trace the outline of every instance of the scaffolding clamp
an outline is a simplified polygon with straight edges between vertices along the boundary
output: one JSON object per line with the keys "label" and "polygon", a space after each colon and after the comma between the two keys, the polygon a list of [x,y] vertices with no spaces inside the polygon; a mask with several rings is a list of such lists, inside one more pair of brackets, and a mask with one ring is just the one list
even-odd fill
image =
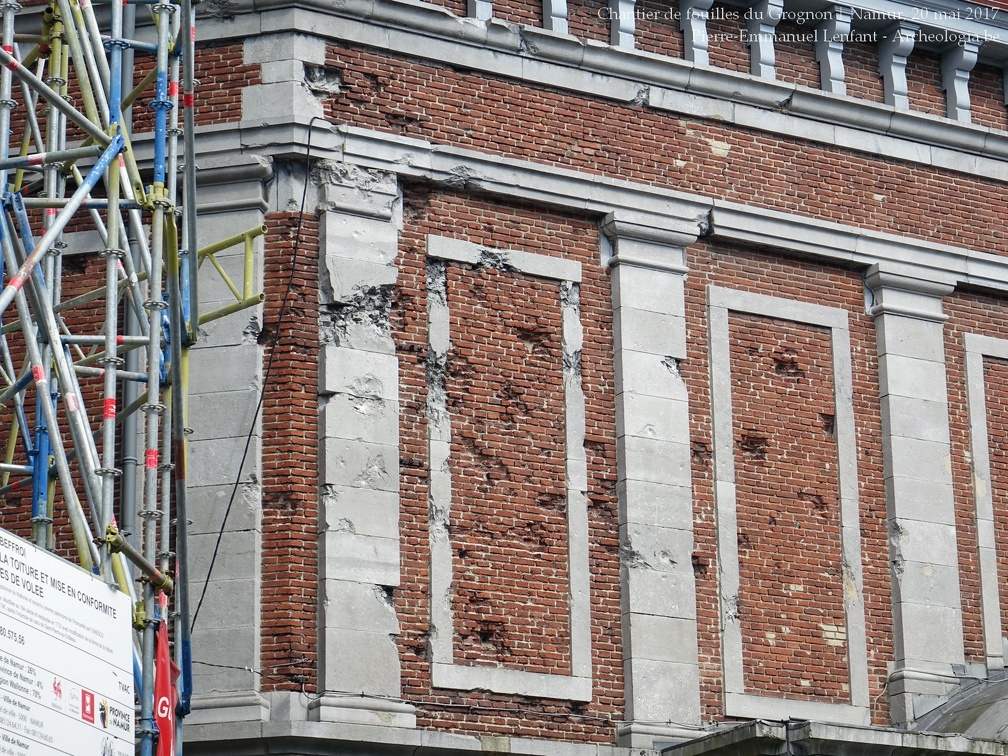
{"label": "scaffolding clamp", "polygon": [[149,561],[120,534],[115,526],[111,524],[107,527],[105,542],[111,553],[121,553],[143,573],[154,588],[161,591],[170,596],[174,591],[174,585],[171,577],[159,570]]}

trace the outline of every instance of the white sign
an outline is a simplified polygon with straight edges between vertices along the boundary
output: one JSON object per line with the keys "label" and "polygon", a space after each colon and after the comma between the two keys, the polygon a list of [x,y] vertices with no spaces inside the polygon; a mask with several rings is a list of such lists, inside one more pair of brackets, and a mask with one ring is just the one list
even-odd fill
{"label": "white sign", "polygon": [[132,671],[131,604],[129,597],[75,566],[0,529],[0,756],[134,756],[134,691]]}

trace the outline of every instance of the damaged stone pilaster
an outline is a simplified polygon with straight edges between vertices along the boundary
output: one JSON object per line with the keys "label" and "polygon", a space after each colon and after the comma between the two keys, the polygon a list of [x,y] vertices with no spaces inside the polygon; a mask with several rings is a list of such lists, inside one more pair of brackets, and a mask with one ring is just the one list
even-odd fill
{"label": "damaged stone pilaster", "polygon": [[320,305],[319,324],[322,348],[319,376],[320,414],[320,501],[323,518],[320,545],[322,594],[320,610],[321,642],[321,688],[328,692],[309,707],[313,719],[370,725],[415,726],[414,708],[397,700],[401,694],[399,653],[394,640],[400,629],[390,597],[399,582],[399,410],[398,365],[390,333],[389,312],[397,271],[395,265],[398,241],[396,178],[335,163],[317,166],[314,177],[322,187]]}
{"label": "damaged stone pilaster", "polygon": [[611,214],[602,228],[614,247],[611,266],[614,319],[618,471],[617,485],[620,513],[622,611],[626,721],[617,732],[619,744],[650,749],[656,741],[684,740],[696,734],[687,728],[700,724],[695,584],[692,562],[693,528],[687,391],[676,366],[687,355],[684,292],[686,246],[695,241],[701,229],[694,223],[678,232],[623,222]]}
{"label": "damaged stone pilaster", "polygon": [[245,64],[260,64],[260,83],[242,88],[242,120],[283,118],[288,120],[294,112],[306,120],[313,116],[324,116],[322,101],[339,88],[338,76],[325,70],[326,42],[322,37],[287,32],[252,37],[245,43],[244,60]]}

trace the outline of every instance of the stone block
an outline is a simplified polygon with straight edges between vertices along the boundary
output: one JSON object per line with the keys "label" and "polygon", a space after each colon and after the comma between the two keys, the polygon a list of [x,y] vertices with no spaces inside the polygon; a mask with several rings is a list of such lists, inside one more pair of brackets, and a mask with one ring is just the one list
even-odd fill
{"label": "stone block", "polygon": [[617,436],[627,436],[666,441],[689,442],[689,408],[686,402],[659,397],[630,393],[617,394]]}
{"label": "stone block", "polygon": [[369,397],[362,397],[339,393],[328,400],[323,409],[321,427],[325,438],[369,441],[384,444],[396,444],[398,440],[399,428],[398,404]]}
{"label": "stone block", "polygon": [[244,45],[244,63],[249,64],[262,63],[270,61],[298,60],[317,65],[326,63],[326,40],[322,37],[288,32],[280,34],[266,34],[247,38]]}
{"label": "stone block", "polygon": [[686,335],[685,318],[623,306],[614,312],[614,331],[617,350],[630,350],[680,358],[684,358],[686,354]]}
{"label": "stone block", "polygon": [[946,373],[944,361],[933,361],[898,355],[887,354],[879,363],[879,378],[882,398],[891,395],[942,402],[947,401]]}
{"label": "stone block", "polygon": [[905,478],[942,483],[951,481],[951,460],[948,442],[922,440],[897,436],[889,438],[891,454],[884,459],[884,473],[886,477]]}
{"label": "stone block", "polygon": [[690,446],[683,442],[665,441],[635,436],[623,436],[617,438],[617,454],[619,459],[624,462],[623,469],[625,478],[674,485],[690,477]]}
{"label": "stone block", "polygon": [[247,86],[242,89],[242,120],[261,120],[285,117],[289,118],[291,113],[298,113],[303,117],[324,116],[322,102],[302,83],[285,82]]}
{"label": "stone block", "polygon": [[325,576],[332,579],[380,585],[395,586],[400,582],[400,569],[399,540],[359,534],[346,530],[332,530],[326,532],[324,537],[325,561]]}
{"label": "stone block", "polygon": [[323,443],[320,464],[320,475],[322,484],[342,486],[350,488],[366,488],[384,491],[399,492],[399,468],[398,445],[378,444],[332,438],[326,438]]}
{"label": "stone block", "polygon": [[692,489],[688,479],[677,485],[636,480],[620,480],[617,486],[617,492],[620,502],[620,524],[631,522],[637,524],[688,530],[692,529],[693,516],[692,507]]}
{"label": "stone block", "polygon": [[[903,601],[894,603],[894,617],[896,628],[897,663],[905,660],[910,667],[915,662],[932,662],[950,664],[962,664],[964,660],[961,610],[957,601],[955,606],[942,606],[935,603],[915,603]],[[899,655],[900,647],[904,654],[902,660]]]}
{"label": "stone block", "polygon": [[888,317],[875,319],[875,327],[878,331],[878,340],[880,351],[884,350],[887,356],[910,357],[927,362],[944,363],[944,341],[941,334],[941,325],[932,321],[919,320],[915,318]]}
{"label": "stone block", "polygon": [[188,460],[188,479],[194,486],[221,485],[232,485],[236,479],[242,482],[249,481],[252,474],[261,479],[260,466],[261,442],[255,437],[249,447],[249,452],[243,462],[242,457],[245,444],[240,438],[229,442],[218,440],[198,440],[190,442]]}
{"label": "stone block", "polygon": [[936,442],[949,443],[949,410],[947,402],[943,401],[918,399],[892,394],[881,405],[883,434]]}
{"label": "stone block", "polygon": [[395,354],[385,354],[363,351],[331,345],[327,345],[322,349],[319,393],[346,394],[356,397],[397,401],[398,397],[398,360]]}
{"label": "stone block", "polygon": [[629,633],[629,645],[630,653],[635,661],[643,659],[690,664],[697,664],[697,630],[695,620],[683,618],[648,614],[625,613],[623,617],[623,627],[624,639]]}
{"label": "stone block", "polygon": [[958,566],[902,561],[895,571],[893,591],[898,600],[915,603],[934,603],[944,606],[954,605],[959,599],[959,575]]}
{"label": "stone block", "polygon": [[243,444],[253,420],[258,402],[258,392],[250,387],[242,390],[204,393],[191,392],[189,399],[189,424],[193,431],[189,438],[193,441],[217,439],[222,440],[230,439]]}
{"label": "stone block", "polygon": [[[202,486],[194,485],[187,488],[188,517],[190,522],[189,531],[191,535],[206,533],[216,534],[219,530],[230,498],[233,484],[229,485]],[[238,486],[227,522],[227,531],[251,530],[260,528],[261,510],[261,492],[258,483],[244,482]]]}
{"label": "stone block", "polygon": [[[196,632],[192,635],[193,671],[196,690],[238,691],[256,689],[259,685],[258,676],[252,671],[260,666],[258,628],[248,625],[213,627],[203,624],[204,617],[201,609]],[[227,668],[207,666],[199,662],[208,662],[215,665],[223,665]]]}
{"label": "stone block", "polygon": [[693,534],[692,530],[683,530],[668,528],[660,528],[633,523],[620,526],[621,560],[622,566],[628,569],[676,573],[688,569],[692,572]]}
{"label": "stone block", "polygon": [[[260,569],[260,547],[261,535],[258,531],[250,530],[234,531],[229,529],[221,536],[219,549],[214,564],[212,576],[213,580],[258,580]],[[215,533],[191,534],[189,540],[189,576],[191,585],[201,591],[219,535]]]}
{"label": "stone block", "polygon": [[676,565],[670,565],[668,570],[655,570],[644,567],[629,569],[627,581],[623,590],[622,603],[623,611],[637,614],[679,618],[696,621],[696,609],[695,578],[690,560],[680,560]]}
{"label": "stone block", "polygon": [[891,558],[895,561],[902,561],[908,570],[914,563],[924,565],[958,567],[958,556],[955,526],[926,522],[901,517],[890,524],[890,536]]}
{"label": "stone block", "polygon": [[903,476],[897,477],[890,476],[885,479],[887,502],[895,502],[898,509],[904,516],[927,522],[931,522],[946,525],[953,525],[955,521],[954,507],[949,503],[953,501],[953,487],[950,479],[944,482],[917,479]]}
{"label": "stone block", "polygon": [[632,701],[632,718],[637,721],[672,722],[687,724],[699,723],[699,670],[696,664],[633,658],[625,662],[625,675],[628,701]]}
{"label": "stone block", "polygon": [[287,82],[303,82],[305,78],[305,71],[304,62],[297,60],[283,60],[281,61],[267,61],[262,63],[260,71],[260,81],[264,84],[269,84]]}
{"label": "stone block", "polygon": [[[216,347],[226,347],[255,345],[257,337],[262,327],[262,305],[256,305],[240,312],[234,313],[225,317],[204,323],[199,327],[197,344],[191,351],[191,355],[196,355],[200,349]],[[260,361],[261,357],[257,356],[253,359]]]}
{"label": "stone block", "polygon": [[[323,250],[328,270],[330,257],[334,260],[343,258],[385,266],[394,265],[398,252],[398,231],[395,225],[385,220],[344,213],[328,212],[323,215]],[[354,187],[355,194],[363,195],[369,193]]]}
{"label": "stone block", "polygon": [[240,390],[244,388],[251,388],[258,391],[260,387],[261,370],[260,359],[261,352],[257,344],[253,342],[229,346],[203,346],[191,351],[190,388],[191,393],[208,393]]}
{"label": "stone block", "polygon": [[614,310],[629,307],[670,316],[685,317],[684,292],[684,275],[663,270],[623,264],[617,266],[611,271],[613,304]]}
{"label": "stone block", "polygon": [[387,633],[364,632],[328,627],[323,634],[324,652],[324,686],[327,691],[343,691],[358,694],[362,693],[398,698],[400,694],[400,681],[398,649],[393,640]]}
{"label": "stone block", "polygon": [[[204,639],[215,629],[239,631],[243,628],[251,628],[258,632],[259,613],[260,581],[255,579],[222,580],[212,579],[208,587],[204,602],[199,614],[197,625],[199,632],[193,635],[195,645],[197,635]],[[219,657],[219,648],[208,646],[205,650],[205,655],[197,658],[212,660]],[[252,665],[258,664],[258,655],[255,655]],[[202,580],[198,589],[202,592]]]}
{"label": "stone block", "polygon": [[322,497],[322,516],[325,529],[333,531],[346,531],[364,536],[374,536],[387,539],[397,539],[399,532],[399,497],[397,493],[363,488],[347,488],[332,486],[327,488]]}
{"label": "stone block", "polygon": [[617,353],[617,370],[615,378],[616,393],[632,393],[641,395],[654,396],[686,402],[688,397],[685,385],[678,371],[678,357],[653,354],[624,350]]}
{"label": "stone block", "polygon": [[362,631],[372,633],[398,634],[399,625],[394,608],[389,599],[381,588],[375,585],[329,579],[324,579],[323,584],[322,615],[323,627],[330,629]]}
{"label": "stone block", "polygon": [[394,352],[395,345],[387,326],[377,324],[370,319],[360,321],[346,322],[334,329],[336,339],[341,346],[359,350],[388,354]]}
{"label": "stone block", "polygon": [[348,302],[364,288],[379,286],[391,286],[396,283],[398,276],[398,268],[393,265],[332,255],[325,258],[324,274],[328,276],[331,301],[338,302]]}

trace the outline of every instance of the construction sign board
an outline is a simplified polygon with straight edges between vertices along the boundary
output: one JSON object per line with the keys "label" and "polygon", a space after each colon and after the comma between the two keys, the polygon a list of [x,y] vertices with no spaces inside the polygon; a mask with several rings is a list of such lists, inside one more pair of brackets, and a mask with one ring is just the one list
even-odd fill
{"label": "construction sign board", "polygon": [[22,539],[0,530],[0,756],[134,756],[134,689],[132,669],[131,601],[129,597],[92,575]]}

